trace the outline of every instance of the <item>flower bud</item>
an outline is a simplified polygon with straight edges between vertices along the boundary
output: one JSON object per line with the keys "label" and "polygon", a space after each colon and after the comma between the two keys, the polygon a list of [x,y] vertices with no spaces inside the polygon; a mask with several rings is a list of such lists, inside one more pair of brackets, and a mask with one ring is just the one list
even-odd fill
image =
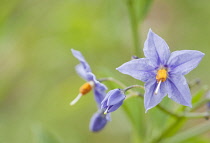
{"label": "flower bud", "polygon": [[132,59],[130,60],[139,59],[139,57],[134,55],[130,58]]}
{"label": "flower bud", "polygon": [[104,112],[105,111],[101,110],[99,111],[93,115],[90,122],[89,129],[93,132],[97,132],[103,129],[107,123],[110,119],[110,115],[108,113],[107,115],[103,114]]}
{"label": "flower bud", "polygon": [[118,109],[122,104],[125,98],[124,92],[120,89],[115,89],[110,91],[109,91],[104,99],[101,104],[101,108],[106,111],[103,113],[106,114],[114,111]]}

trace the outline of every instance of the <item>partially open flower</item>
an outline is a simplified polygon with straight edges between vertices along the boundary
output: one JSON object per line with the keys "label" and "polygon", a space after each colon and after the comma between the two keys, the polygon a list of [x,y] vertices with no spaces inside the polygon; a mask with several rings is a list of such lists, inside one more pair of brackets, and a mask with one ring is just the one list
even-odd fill
{"label": "partially open flower", "polygon": [[77,65],[76,68],[77,73],[85,80],[88,81],[80,87],[79,93],[77,97],[70,103],[70,105],[74,105],[81,97],[89,92],[93,89],[94,91],[95,99],[98,105],[99,108],[101,103],[101,102],[104,98],[106,94],[106,92],[105,92],[107,89],[105,85],[101,83],[97,80],[96,79],[95,75],[91,72],[91,69],[89,65],[86,61],[82,54],[78,51],[73,49],[71,49],[72,53],[80,62],[81,63]]}
{"label": "partially open flower", "polygon": [[106,114],[114,111],[118,109],[122,104],[126,96],[124,94],[123,90],[119,89],[116,89],[109,91],[104,99],[101,103],[101,108],[106,111],[103,113]]}
{"label": "partially open flower", "polygon": [[103,129],[107,123],[109,120],[110,122],[110,114],[106,114],[105,116],[104,111],[105,110],[99,110],[99,111],[95,113],[92,117],[90,122],[89,129],[93,132],[97,132]]}
{"label": "partially open flower", "polygon": [[92,90],[94,91],[95,99],[96,102],[98,106],[98,112],[97,112],[92,116],[89,127],[91,131],[95,132],[99,131],[104,128],[107,123],[110,119],[110,114],[105,115],[103,110],[100,109],[102,100],[103,100],[106,94],[106,90],[107,90],[106,86],[98,81],[95,76],[91,71],[91,69],[89,65],[86,61],[82,54],[80,52],[73,49],[71,49],[72,53],[80,62],[80,64],[76,66],[76,70],[79,75],[85,80],[88,81],[80,87],[78,96],[70,103],[70,105],[74,105],[82,96],[87,94],[88,93]]}

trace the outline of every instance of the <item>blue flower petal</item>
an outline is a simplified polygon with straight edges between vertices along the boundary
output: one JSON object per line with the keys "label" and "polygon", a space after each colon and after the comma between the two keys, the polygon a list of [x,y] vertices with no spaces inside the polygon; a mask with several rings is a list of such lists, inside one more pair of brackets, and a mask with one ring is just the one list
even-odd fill
{"label": "blue flower petal", "polygon": [[116,89],[109,91],[106,96],[110,97],[108,99],[107,106],[115,105],[116,104],[124,100],[125,98],[125,96],[123,92],[119,89]]}
{"label": "blue flower petal", "polygon": [[193,50],[181,50],[183,51],[178,51],[172,52],[172,53],[168,61],[169,72],[174,73],[180,73],[184,75],[188,73],[192,70],[197,67],[200,62],[205,54],[199,51]]}
{"label": "blue flower petal", "polygon": [[99,109],[101,107],[101,103],[103,100],[106,94],[105,90],[100,90],[96,88],[94,88],[94,97],[96,102],[98,106]]}
{"label": "blue flower petal", "polygon": [[101,103],[105,97],[106,95],[106,91],[107,89],[105,85],[99,82],[98,81],[95,85],[94,90],[94,96],[99,108],[100,108],[101,104]]}
{"label": "blue flower petal", "polygon": [[107,99],[109,98],[105,99],[107,97],[107,95],[101,103],[101,109],[106,110],[108,108],[107,103],[108,100]]}
{"label": "blue flower petal", "polygon": [[148,33],[147,39],[146,40],[144,44],[144,54],[146,58],[150,59],[150,60],[154,66],[165,65],[167,62],[170,56],[170,50],[167,44],[164,40],[165,39],[163,39],[156,34],[150,29]]}
{"label": "blue flower petal", "polygon": [[145,89],[144,100],[144,104],[146,111],[147,113],[147,111],[155,106],[160,103],[163,98],[167,95],[167,91],[166,88],[168,83],[167,79],[166,81],[161,83],[160,88],[158,92],[158,94],[154,94],[155,91],[157,86],[158,85],[156,80],[155,78],[151,78],[148,82],[145,83]]}
{"label": "blue flower petal", "polygon": [[87,81],[88,81],[88,73],[90,72],[85,71],[87,70],[83,68],[85,67],[81,64],[78,64],[75,68],[78,75]]}
{"label": "blue flower petal", "polygon": [[108,120],[106,119],[111,117],[106,117],[111,115],[106,114],[108,115],[104,115],[103,112],[100,111],[96,113],[92,116],[90,123],[89,128],[92,132],[97,132],[103,129],[107,123]]}
{"label": "blue flower petal", "polygon": [[101,103],[101,109],[105,110],[108,113],[112,112],[118,109],[122,104],[125,98],[125,96],[123,92],[122,93],[121,89],[115,89],[110,91],[109,91],[104,99]]}
{"label": "blue flower petal", "polygon": [[94,83],[94,90],[93,88],[94,92],[94,96],[95,100],[96,101],[99,108],[100,108],[101,104],[101,103],[106,95],[106,93],[107,87],[103,84],[98,81],[93,73],[89,72],[87,75],[87,80],[89,81],[93,81]]}
{"label": "blue flower petal", "polygon": [[79,75],[83,78],[85,78],[85,80],[87,80],[86,78],[85,71],[86,73],[91,72],[91,69],[89,65],[86,61],[82,54],[78,51],[73,49],[71,49],[73,55],[79,60],[81,64],[76,67],[76,70]]}
{"label": "blue flower petal", "polygon": [[[101,103],[102,107],[105,107],[103,108],[107,107],[107,104],[109,96],[106,95],[102,102]],[[109,92],[110,92],[110,91],[109,90]],[[108,93],[107,92],[107,94],[108,94]]]}
{"label": "blue flower petal", "polygon": [[118,103],[109,107],[108,112],[108,113],[112,112],[116,110],[123,104],[123,100]]}
{"label": "blue flower petal", "polygon": [[131,76],[144,82],[145,82],[152,77],[156,76],[155,75],[155,71],[154,73],[155,67],[152,66],[149,60],[145,58],[140,58],[142,59],[138,59],[132,60],[130,61],[125,63],[116,69],[120,72],[124,74],[130,75]]}
{"label": "blue flower petal", "polygon": [[169,83],[167,87],[168,95],[169,99],[170,98],[176,102],[183,105],[187,106],[192,107],[191,103],[191,99],[192,99],[189,87],[186,80],[184,76],[180,75],[173,75],[168,79]]}
{"label": "blue flower petal", "polygon": [[[111,113],[107,113],[109,114],[106,114],[106,119],[107,121],[111,121]],[[103,113],[104,113],[104,112],[103,111]]]}

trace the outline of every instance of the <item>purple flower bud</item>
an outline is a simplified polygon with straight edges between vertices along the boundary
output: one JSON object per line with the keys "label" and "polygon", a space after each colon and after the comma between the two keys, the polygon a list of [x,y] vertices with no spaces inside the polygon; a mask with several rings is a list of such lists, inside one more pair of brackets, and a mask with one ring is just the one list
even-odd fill
{"label": "purple flower bud", "polygon": [[101,108],[105,110],[104,114],[112,112],[118,109],[122,104],[125,98],[124,92],[120,89],[115,89],[110,91],[109,91],[104,99],[101,103]]}
{"label": "purple flower bud", "polygon": [[104,111],[105,110],[99,110],[99,111],[95,113],[92,117],[90,122],[89,129],[93,132],[97,132],[103,129],[107,123],[110,119],[110,114],[106,114],[105,116]]}
{"label": "purple flower bud", "polygon": [[134,55],[130,58],[132,59],[130,60],[139,59],[139,57]]}

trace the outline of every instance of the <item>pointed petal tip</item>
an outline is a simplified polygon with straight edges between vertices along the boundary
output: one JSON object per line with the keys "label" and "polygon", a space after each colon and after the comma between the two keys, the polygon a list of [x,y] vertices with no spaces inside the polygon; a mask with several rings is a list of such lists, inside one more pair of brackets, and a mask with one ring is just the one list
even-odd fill
{"label": "pointed petal tip", "polygon": [[[191,100],[189,100],[184,103],[179,103],[179,104],[192,108],[192,105]],[[178,102],[177,101],[177,103],[178,103]]]}
{"label": "pointed petal tip", "polygon": [[124,64],[116,68],[116,70],[122,73],[122,67]]}
{"label": "pointed petal tip", "polygon": [[115,69],[119,71],[120,69],[120,67],[118,67]]}
{"label": "pointed petal tip", "polygon": [[192,104],[190,103],[186,103],[188,104],[181,104],[185,106],[186,106],[190,108],[192,108]]}
{"label": "pointed petal tip", "polygon": [[145,114],[148,113],[149,110],[153,108],[153,107],[146,108],[145,106]]}
{"label": "pointed petal tip", "polygon": [[153,32],[151,28],[149,28],[149,32]]}
{"label": "pointed petal tip", "polygon": [[190,103],[187,105],[185,106],[187,106],[191,108],[192,108],[192,104]]}
{"label": "pointed petal tip", "polygon": [[148,34],[148,36],[151,34],[155,34],[151,28],[150,27]]}
{"label": "pointed petal tip", "polygon": [[[201,57],[202,55],[202,57],[206,54],[200,51],[194,50],[196,52],[200,54]],[[192,51],[193,51],[193,50],[192,49]]]}
{"label": "pointed petal tip", "polygon": [[202,57],[205,56],[205,53],[201,52]]}
{"label": "pointed petal tip", "polygon": [[199,53],[201,57],[202,59],[204,55],[205,57],[205,53],[201,52],[202,51],[198,51],[196,52],[200,52]]}
{"label": "pointed petal tip", "polygon": [[154,107],[148,107],[150,108],[145,107],[145,114],[149,112],[148,111],[152,108]]}
{"label": "pointed petal tip", "polygon": [[70,50],[72,53],[77,52],[79,51],[73,49],[72,47]]}
{"label": "pointed petal tip", "polygon": [[74,56],[82,53],[79,52],[81,51],[73,50],[75,49],[70,49],[72,53]]}

